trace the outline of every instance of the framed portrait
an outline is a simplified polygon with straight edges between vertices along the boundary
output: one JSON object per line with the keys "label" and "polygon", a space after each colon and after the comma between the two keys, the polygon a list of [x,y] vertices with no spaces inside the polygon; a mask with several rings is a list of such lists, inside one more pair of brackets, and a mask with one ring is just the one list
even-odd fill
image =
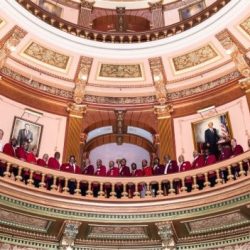
{"label": "framed portrait", "polygon": [[232,130],[231,127],[230,118],[228,112],[221,114],[219,114],[206,118],[196,122],[192,123],[193,138],[194,144],[195,149],[199,151],[199,153],[202,148],[204,148],[205,138],[205,132],[208,128],[208,125],[211,121],[213,124],[213,128],[217,130],[217,133],[221,139],[217,142],[222,144],[225,143],[229,143],[231,138],[233,138]]}
{"label": "framed portrait", "polygon": [[43,125],[29,121],[20,117],[14,117],[14,118],[11,135],[11,139],[13,137],[17,139],[18,147],[23,141],[27,141],[29,144],[29,150],[30,150],[35,146],[37,146],[37,156],[39,153],[39,151],[42,134],[43,129]]}
{"label": "framed portrait", "polygon": [[204,0],[202,0],[185,7],[181,9],[179,9],[179,12],[180,20],[184,20],[189,18],[194,15],[200,12],[206,8],[206,6]]}

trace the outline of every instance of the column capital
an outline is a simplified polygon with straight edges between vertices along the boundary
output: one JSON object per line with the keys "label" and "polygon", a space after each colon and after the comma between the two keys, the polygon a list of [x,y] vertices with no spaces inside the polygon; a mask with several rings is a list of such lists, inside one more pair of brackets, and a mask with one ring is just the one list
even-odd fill
{"label": "column capital", "polygon": [[241,89],[245,91],[245,93],[249,93],[250,91],[250,77],[249,77],[239,80],[239,84]]}
{"label": "column capital", "polygon": [[169,118],[171,117],[171,113],[175,110],[174,109],[172,104],[168,104],[164,105],[155,105],[154,108],[154,112],[156,115],[158,120],[159,119],[164,119]]}
{"label": "column capital", "polygon": [[175,246],[176,244],[174,238],[173,226],[171,221],[165,221],[167,222],[163,222],[155,223],[155,224],[158,229],[158,234],[160,237],[161,238],[163,247],[166,247],[164,248],[172,250],[176,249]]}
{"label": "column capital", "polygon": [[162,9],[163,5],[163,0],[161,0],[157,2],[148,2],[148,6],[149,5],[151,10],[158,9]]}
{"label": "column capital", "polygon": [[82,119],[87,110],[87,105],[83,104],[69,103],[67,107],[67,112],[68,112],[70,117],[81,119]]}
{"label": "column capital", "polygon": [[95,1],[89,2],[91,1],[81,0],[81,7],[91,10],[92,10],[93,7],[95,3]]}

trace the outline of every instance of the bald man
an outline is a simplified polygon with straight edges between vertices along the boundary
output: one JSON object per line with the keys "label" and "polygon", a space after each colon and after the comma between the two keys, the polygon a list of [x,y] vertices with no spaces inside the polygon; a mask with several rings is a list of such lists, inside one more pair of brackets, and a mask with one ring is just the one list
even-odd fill
{"label": "bald man", "polygon": [[213,129],[213,124],[214,123],[210,122],[208,124],[208,129],[205,130],[205,140],[206,148],[208,148],[211,154],[215,154],[213,155],[218,156],[218,149],[217,144],[220,138],[218,134],[216,129],[214,127]]}

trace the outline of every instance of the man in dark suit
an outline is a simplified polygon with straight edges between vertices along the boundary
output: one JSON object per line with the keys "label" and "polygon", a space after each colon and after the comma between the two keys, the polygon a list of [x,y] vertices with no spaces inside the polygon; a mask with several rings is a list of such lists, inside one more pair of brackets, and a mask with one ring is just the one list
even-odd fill
{"label": "man in dark suit", "polygon": [[216,129],[214,127],[213,129],[213,124],[214,123],[210,122],[208,124],[208,128],[209,129],[205,130],[205,142],[206,146],[209,150],[210,153],[213,154],[218,157],[218,148],[217,144],[220,138],[218,134]]}
{"label": "man in dark suit", "polygon": [[22,145],[25,141],[26,142],[30,144],[33,140],[33,134],[31,130],[30,129],[30,124],[26,123],[24,129],[21,129],[19,130],[17,139],[18,145]]}

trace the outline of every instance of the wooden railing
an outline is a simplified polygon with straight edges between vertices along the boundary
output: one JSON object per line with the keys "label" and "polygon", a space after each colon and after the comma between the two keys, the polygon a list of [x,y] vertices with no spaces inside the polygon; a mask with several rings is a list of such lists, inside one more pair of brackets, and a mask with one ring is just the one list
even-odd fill
{"label": "wooden railing", "polygon": [[152,41],[172,36],[178,34],[195,26],[199,24],[210,17],[216,13],[231,0],[218,0],[206,8],[202,11],[191,17],[174,24],[160,28],[150,30],[143,32],[125,32],[121,33],[117,32],[106,32],[100,31],[85,27],[83,27],[65,20],[52,14],[39,6],[30,0],[17,0],[22,6],[37,17],[49,24],[63,31],[76,36],[88,39],[102,42],[123,43],[138,43]]}
{"label": "wooden railing", "polygon": [[216,190],[219,188],[229,186],[242,180],[248,180],[250,171],[249,163],[250,159],[250,150],[238,156],[225,161],[220,162],[216,164],[193,170],[174,174],[145,177],[104,177],[75,174],[54,170],[27,163],[11,157],[4,154],[0,153],[0,157],[2,173],[0,177],[0,181],[12,182],[25,187],[37,192],[42,191],[48,194],[59,194],[65,196],[90,200],[123,201],[137,201],[153,199],[154,201],[157,200],[167,199],[171,197],[183,197],[183,195],[191,195],[208,191]]}

